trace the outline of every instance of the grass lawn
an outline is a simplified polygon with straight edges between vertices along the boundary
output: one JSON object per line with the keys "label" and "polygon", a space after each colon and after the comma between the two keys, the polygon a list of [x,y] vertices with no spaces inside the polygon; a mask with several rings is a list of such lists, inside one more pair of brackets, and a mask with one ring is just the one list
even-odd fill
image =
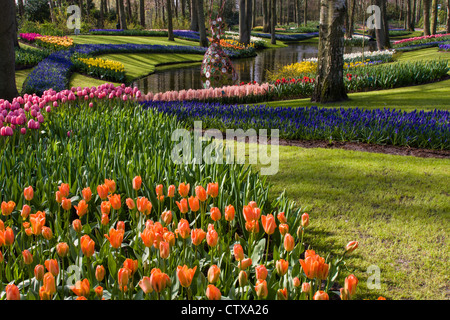
{"label": "grass lawn", "polygon": [[175,38],[175,41],[168,41],[166,37],[157,37],[135,36],[121,36],[113,35],[115,36],[103,35],[80,35],[78,36],[70,36],[74,39],[74,44],[126,44],[130,43],[135,44],[165,45],[195,46],[199,44],[197,41],[186,40],[177,38]]}
{"label": "grass lawn", "polygon": [[28,75],[32,70],[32,68],[28,68],[30,69],[25,69],[16,71],[15,74],[16,86],[19,93],[22,91],[22,86]]}

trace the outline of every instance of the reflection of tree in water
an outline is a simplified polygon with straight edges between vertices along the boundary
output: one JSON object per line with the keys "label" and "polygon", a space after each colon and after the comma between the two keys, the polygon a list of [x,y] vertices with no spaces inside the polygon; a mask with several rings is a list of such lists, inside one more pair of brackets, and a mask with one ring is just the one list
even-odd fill
{"label": "reflection of tree in water", "polygon": [[[255,81],[259,83],[265,82],[269,71],[273,71],[281,66],[299,62],[305,59],[313,58],[317,57],[318,51],[317,45],[313,44],[300,44],[296,43],[284,48],[270,49],[259,51],[257,57],[232,60],[232,62],[238,77],[237,83],[245,82],[246,83]],[[141,91],[146,93],[150,91],[154,93],[175,90],[202,89],[202,84],[200,74],[201,64],[195,66],[179,67],[163,71],[159,71],[135,82],[134,85],[138,87]],[[362,52],[362,47],[347,47],[345,53]],[[366,46],[364,51],[370,51],[377,50],[370,43],[370,47]]]}

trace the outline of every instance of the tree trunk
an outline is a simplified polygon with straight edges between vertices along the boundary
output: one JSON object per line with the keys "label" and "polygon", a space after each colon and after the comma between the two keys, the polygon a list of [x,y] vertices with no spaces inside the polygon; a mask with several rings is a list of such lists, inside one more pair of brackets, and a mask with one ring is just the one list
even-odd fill
{"label": "tree trunk", "polygon": [[269,8],[269,4],[270,0],[263,0],[262,6],[263,8],[263,32],[268,33],[270,32],[270,25]]}
{"label": "tree trunk", "polygon": [[250,0],[240,0],[239,3],[239,42],[242,43],[248,44],[250,36],[249,38],[250,33],[248,20],[247,14],[248,2],[252,1]]}
{"label": "tree trunk", "polygon": [[168,23],[168,40],[171,41],[175,41],[173,31],[173,27],[172,8],[171,1],[173,0],[166,0],[167,15]]}
{"label": "tree trunk", "polygon": [[434,35],[437,33],[438,15],[438,0],[432,0],[431,12],[431,16],[430,29],[432,35]]}
{"label": "tree trunk", "polygon": [[195,31],[199,31],[199,17],[197,4],[197,0],[191,0],[191,19],[190,30]]}
{"label": "tree trunk", "polygon": [[320,7],[319,45],[318,64],[318,68],[316,82],[314,92],[311,101],[323,103],[343,101],[348,99],[343,78],[343,70],[344,62],[343,58],[344,52],[344,36],[343,29],[345,13],[346,9],[345,4],[345,0],[321,0]]}
{"label": "tree trunk", "polygon": [[2,19],[0,19],[0,95],[0,99],[4,99],[10,101],[15,97],[18,96],[15,77],[15,54],[13,37],[15,33],[15,0],[5,0],[2,5],[2,9],[4,13]]}
{"label": "tree trunk", "polygon": [[384,44],[384,48],[386,49],[390,49],[391,47],[390,37],[389,32],[389,27],[387,9],[387,1],[389,0],[381,0],[382,2],[381,1],[382,6],[381,7],[381,11],[383,22],[382,27],[383,25],[384,37],[385,42]]}
{"label": "tree trunk", "polygon": [[126,30],[127,28],[126,14],[125,11],[124,0],[118,0],[119,8],[119,15],[120,29]]}
{"label": "tree trunk", "polygon": [[376,36],[378,50],[384,50],[390,47],[389,40],[387,37],[389,36],[389,32],[385,17],[386,15],[386,0],[376,0],[375,3],[381,10],[381,19],[380,24],[381,28],[375,28],[375,32]]}
{"label": "tree trunk", "polygon": [[253,26],[252,20],[253,12],[253,0],[246,0],[246,13],[247,31],[247,35],[246,42],[243,43],[247,45],[250,44],[251,33]]}
{"label": "tree trunk", "polygon": [[406,0],[406,8],[407,6],[406,15],[406,22],[407,30],[412,31],[411,25],[412,21],[412,5],[411,1],[413,0]]}
{"label": "tree trunk", "polygon": [[206,35],[205,22],[204,11],[204,7],[203,0],[193,0],[197,2],[198,25],[199,28],[200,40],[199,42],[201,47],[208,47],[208,40]]}
{"label": "tree trunk", "polygon": [[277,18],[276,15],[276,0],[271,0],[271,44],[274,45],[276,44],[276,36],[275,31]]}
{"label": "tree trunk", "polygon": [[24,8],[24,4],[23,0],[19,0],[18,2],[19,10],[19,15],[22,17],[23,16],[25,12]]}
{"label": "tree trunk", "polygon": [[139,0],[139,4],[140,20],[140,25],[145,28],[145,0]]}
{"label": "tree trunk", "polygon": [[424,35],[426,36],[430,35],[430,8],[431,0],[423,0],[423,21],[424,26],[423,27],[424,31]]}
{"label": "tree trunk", "polygon": [[304,2],[304,26],[307,26],[308,16],[308,7],[307,0],[303,0]]}
{"label": "tree trunk", "polygon": [[348,16],[348,28],[346,28],[346,36],[347,38],[351,38],[353,37],[354,27],[355,14],[356,4],[356,0],[348,0],[348,3],[349,7],[347,8]]}

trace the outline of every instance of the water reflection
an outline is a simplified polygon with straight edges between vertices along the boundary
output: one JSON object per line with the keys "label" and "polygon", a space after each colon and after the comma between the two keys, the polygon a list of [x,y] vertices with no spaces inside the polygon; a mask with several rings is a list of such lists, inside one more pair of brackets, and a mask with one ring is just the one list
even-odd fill
{"label": "water reflection", "polygon": [[[268,70],[275,70],[281,66],[301,61],[305,59],[317,57],[318,53],[318,47],[314,44],[289,44],[288,47],[259,51],[257,56],[252,58],[238,59],[232,61],[238,77],[237,83],[244,82],[246,83],[255,81],[259,83],[263,82],[267,80]],[[201,89],[203,87],[200,75],[200,68],[201,64],[194,66],[180,67],[157,72],[148,76],[135,81],[132,85],[138,87],[143,93],[151,92],[155,93],[173,90]],[[344,53],[361,52],[363,48],[357,47],[347,47]],[[372,46],[365,48],[365,50],[377,50]]]}

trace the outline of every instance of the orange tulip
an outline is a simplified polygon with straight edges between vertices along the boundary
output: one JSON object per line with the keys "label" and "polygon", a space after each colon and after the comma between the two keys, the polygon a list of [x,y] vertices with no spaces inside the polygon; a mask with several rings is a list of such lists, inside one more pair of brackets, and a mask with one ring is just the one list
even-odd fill
{"label": "orange tulip", "polygon": [[259,233],[259,221],[257,220],[250,220],[245,223],[245,227],[248,232],[257,233]]}
{"label": "orange tulip", "polygon": [[170,285],[170,279],[168,275],[164,273],[162,273],[160,269],[154,268],[151,271],[150,282],[153,289],[155,291],[159,293],[164,290],[166,286]]}
{"label": "orange tulip", "polygon": [[112,208],[115,210],[119,210],[121,207],[122,206],[121,201],[121,196],[118,194],[108,195],[108,199],[111,204]]}
{"label": "orange tulip", "polygon": [[89,202],[91,200],[92,196],[92,192],[90,188],[91,187],[87,187],[82,190],[82,196],[85,201],[85,202]]}
{"label": "orange tulip", "polygon": [[141,188],[142,182],[142,178],[139,176],[135,176],[132,181],[132,185],[133,189],[137,191],[138,190]]}
{"label": "orange tulip", "polygon": [[283,223],[282,222],[279,226],[279,230],[281,235],[283,236],[287,233],[289,232],[289,226],[287,224]]}
{"label": "orange tulip", "polygon": [[99,265],[96,267],[95,276],[96,280],[99,282],[103,281],[104,277],[105,277],[106,273],[105,267],[103,265]]}
{"label": "orange tulip", "polygon": [[197,198],[202,202],[205,202],[207,198],[207,194],[205,189],[201,186],[197,186],[195,189],[195,193]]}
{"label": "orange tulip", "polygon": [[259,280],[266,280],[267,276],[268,276],[268,272],[267,268],[263,265],[258,265],[260,266],[255,267],[256,279]]}
{"label": "orange tulip", "polygon": [[56,294],[56,289],[55,278],[53,274],[49,272],[48,272],[44,275],[43,280],[43,285],[40,289],[39,294],[41,298],[41,300],[50,300],[52,297],[55,292]]}
{"label": "orange tulip", "polygon": [[81,249],[83,253],[86,257],[90,257],[94,254],[95,250],[95,242],[88,236],[90,235],[85,235],[80,238]]}
{"label": "orange tulip", "polygon": [[83,296],[80,296],[75,299],[76,300],[87,300],[87,298]]}
{"label": "orange tulip", "polygon": [[380,296],[376,299],[379,300],[385,300],[387,299],[381,296]]}
{"label": "orange tulip", "polygon": [[175,245],[175,234],[173,232],[169,231],[165,231],[163,235],[163,237],[164,241],[168,242],[171,247]]}
{"label": "orange tulip", "polygon": [[254,220],[259,220],[260,215],[260,211],[259,208],[256,208],[250,205],[246,205],[248,206],[244,206],[243,210],[244,220],[248,222]]}
{"label": "orange tulip", "polygon": [[136,200],[136,204],[139,212],[140,212],[145,215],[149,215],[151,213],[152,207],[152,203],[145,197],[141,197]]}
{"label": "orange tulip", "polygon": [[62,208],[66,211],[69,211],[71,208],[72,207],[71,200],[64,197],[63,196],[61,203]]}
{"label": "orange tulip", "polygon": [[3,220],[0,219],[0,231],[4,231],[5,229]]}
{"label": "orange tulip", "polygon": [[176,203],[181,213],[184,214],[188,212],[188,200],[187,202],[186,198],[184,198],[179,201],[181,202],[176,201]]}
{"label": "orange tulip", "polygon": [[90,292],[90,284],[88,279],[84,279],[76,282],[75,284],[76,285],[71,287],[71,290],[79,297],[81,296],[88,297]]}
{"label": "orange tulip", "polygon": [[24,196],[25,200],[30,201],[33,199],[34,195],[34,191],[32,186],[30,186],[24,189]]}
{"label": "orange tulip", "polygon": [[189,236],[191,232],[191,230],[189,226],[189,222],[185,219],[180,219],[179,224],[178,222],[178,227],[175,231],[176,234],[180,234],[183,239],[187,239]]}
{"label": "orange tulip", "polygon": [[170,253],[170,247],[169,243],[164,241],[160,241],[159,245],[160,253],[160,257],[163,259],[167,259],[169,257]]}
{"label": "orange tulip", "polygon": [[142,289],[145,294],[148,294],[153,292],[153,289],[151,284],[150,277],[144,276],[139,282],[138,284],[141,289]]}
{"label": "orange tulip", "polygon": [[346,246],[345,251],[346,249],[346,253],[350,253],[354,251],[358,246],[359,245],[358,241],[353,241],[349,242]]}
{"label": "orange tulip", "polygon": [[217,221],[220,220],[221,216],[221,212],[220,212],[219,208],[215,207],[212,207],[210,210],[211,214],[211,218],[213,221]]}
{"label": "orange tulip", "polygon": [[126,200],[126,204],[129,210],[133,210],[136,206],[134,200],[131,198],[127,198]]}
{"label": "orange tulip", "polygon": [[51,240],[53,236],[52,230],[48,227],[44,226],[42,228],[42,236],[47,240]]}
{"label": "orange tulip", "polygon": [[33,261],[33,256],[28,250],[24,250],[22,253],[23,258],[24,262],[26,265],[30,265]]}
{"label": "orange tulip", "polygon": [[255,287],[255,290],[258,297],[259,298],[265,299],[267,297],[268,293],[267,283],[266,280],[257,280]]}
{"label": "orange tulip", "polygon": [[101,222],[102,225],[105,226],[109,224],[110,220],[108,214],[104,213],[102,213]]}
{"label": "orange tulip", "polygon": [[105,179],[104,183],[108,188],[108,189],[111,194],[115,192],[116,190],[116,184],[114,180]]}
{"label": "orange tulip", "polygon": [[46,220],[46,216],[44,212],[40,211],[39,211],[35,213],[37,214],[31,214],[30,217],[30,221],[34,235],[40,235],[42,231],[42,228],[45,224]]}
{"label": "orange tulip", "polygon": [[155,235],[154,231],[152,227],[148,228],[146,227],[142,233],[140,233],[141,238],[145,246],[149,248],[153,245],[155,239]]}
{"label": "orange tulip", "polygon": [[178,189],[178,191],[180,195],[182,198],[186,198],[188,195],[190,187],[190,184],[180,183]]}
{"label": "orange tulip", "polygon": [[157,196],[160,197],[164,195],[163,190],[163,186],[164,185],[160,184],[156,186],[155,191]]}
{"label": "orange tulip", "polygon": [[210,284],[211,283],[215,283],[219,280],[220,272],[221,272],[219,267],[216,265],[212,265],[208,270],[207,274],[207,278]]}
{"label": "orange tulip", "polygon": [[81,220],[77,219],[76,219],[72,222],[72,226],[74,230],[78,233],[81,233],[82,229],[82,227]]}
{"label": "orange tulip", "polygon": [[316,292],[313,297],[313,300],[329,300],[329,297],[327,293],[323,291],[320,290]]}
{"label": "orange tulip", "polygon": [[238,267],[242,270],[246,270],[248,267],[252,265],[252,259],[250,258],[246,258],[248,259],[244,259],[240,261],[239,262]]}
{"label": "orange tulip", "polygon": [[242,246],[239,244],[235,244],[233,247],[234,256],[236,261],[240,261],[244,259],[244,254]]}
{"label": "orange tulip", "polygon": [[296,289],[297,288],[301,285],[300,279],[298,277],[294,277],[293,280],[293,285]]}
{"label": "orange tulip", "polygon": [[[197,212],[199,209],[199,199],[196,197],[191,196],[188,200],[189,206],[192,212]],[[183,202],[183,199],[180,201]],[[180,210],[181,212],[181,207]]]}
{"label": "orange tulip", "polygon": [[88,205],[85,200],[80,200],[78,204],[78,206],[74,206],[74,207],[79,218],[80,218],[86,214],[88,209]]}
{"label": "orange tulip", "polygon": [[243,286],[247,285],[248,281],[248,277],[247,273],[243,270],[241,270],[238,276],[238,280],[240,288],[241,287],[245,287]]}
{"label": "orange tulip", "polygon": [[22,219],[27,219],[31,211],[31,207],[28,205],[24,204],[22,208],[21,215]]}
{"label": "orange tulip", "polygon": [[105,184],[101,185],[98,185],[97,188],[97,192],[101,200],[105,200],[107,198],[109,191],[109,187]]}
{"label": "orange tulip", "polygon": [[12,229],[13,228],[7,227],[5,231],[3,233],[3,240],[4,245],[9,246],[11,246],[14,242],[14,233]]}
{"label": "orange tulip", "polygon": [[63,197],[60,191],[57,191],[55,194],[55,199],[57,203],[61,203],[63,198]]}
{"label": "orange tulip", "polygon": [[45,270],[43,265],[39,264],[35,266],[34,270],[34,274],[37,281],[42,281],[44,277]]}
{"label": "orange tulip", "polygon": [[284,247],[287,252],[289,252],[293,250],[295,245],[295,241],[293,237],[293,236],[288,233],[286,233],[284,237]]}
{"label": "orange tulip", "polygon": [[274,216],[271,214],[267,214],[269,215],[263,216],[261,218],[262,225],[263,227],[265,232],[269,235],[273,234],[276,228],[276,224]]}
{"label": "orange tulip", "polygon": [[124,260],[123,266],[124,268],[128,268],[130,271],[130,276],[134,275],[138,268],[138,260],[133,260],[129,258],[128,258]]}
{"label": "orange tulip", "polygon": [[1,210],[3,215],[7,216],[11,215],[11,214],[14,209],[16,205],[15,202],[11,201],[5,202],[4,200],[1,204]]}
{"label": "orange tulip", "polygon": [[278,300],[286,300],[288,299],[287,292],[287,288],[283,288],[285,289],[278,289],[277,292],[277,296]]}
{"label": "orange tulip", "polygon": [[69,184],[63,183],[58,187],[62,198],[67,198],[69,196],[70,190]]}
{"label": "orange tulip", "polygon": [[174,185],[170,185],[168,188],[168,192],[167,196],[170,198],[173,198],[175,194],[176,187]]}
{"label": "orange tulip", "polygon": [[311,284],[308,282],[304,282],[302,283],[302,287],[301,291],[304,293],[309,293],[311,289]]}
{"label": "orange tulip", "polygon": [[206,235],[206,232],[203,230],[199,228],[198,229],[194,229],[191,231],[191,235],[192,243],[197,246],[201,244],[201,242],[205,239]]}
{"label": "orange tulip", "polygon": [[225,209],[225,220],[228,221],[233,221],[235,217],[235,210],[234,206],[230,204]]}
{"label": "orange tulip", "polygon": [[207,195],[208,195],[213,198],[217,197],[219,192],[219,186],[217,182],[215,183],[208,183],[207,188],[207,192],[206,190]]}
{"label": "orange tulip", "polygon": [[325,263],[325,259],[317,255],[305,255],[305,259],[300,259],[299,261],[307,278],[312,279],[317,278],[323,280],[327,279],[328,273],[329,265]]}
{"label": "orange tulip", "polygon": [[165,225],[169,225],[171,223],[172,219],[173,215],[172,217],[172,213],[169,209],[168,211],[164,211],[161,215],[161,218],[165,224]]}
{"label": "orange tulip", "polygon": [[59,267],[58,263],[56,259],[50,259],[45,261],[45,266],[48,272],[49,272],[54,276],[56,277],[59,273]]}
{"label": "orange tulip", "polygon": [[206,295],[209,300],[221,300],[221,293],[219,289],[215,286],[211,284],[210,283],[207,287],[206,291]]}
{"label": "orange tulip", "polygon": [[277,214],[277,219],[278,219],[280,223],[285,224],[287,223],[287,218],[286,220],[285,213],[283,212],[281,212]]}
{"label": "orange tulip", "polygon": [[301,223],[303,227],[307,227],[309,224],[309,217],[308,213],[304,213],[303,215],[302,213],[301,219]]}
{"label": "orange tulip", "polygon": [[112,205],[111,205],[110,201],[102,201],[101,204],[101,213],[104,214],[109,215],[111,210]]}
{"label": "orange tulip", "polygon": [[119,289],[122,291],[127,291],[127,287],[129,280],[129,279],[131,276],[131,271],[127,268],[124,267],[124,268],[119,269],[118,274],[118,279]]}
{"label": "orange tulip", "polygon": [[94,290],[96,295],[98,298],[102,298],[103,294],[103,287],[99,286],[97,286]]}
{"label": "orange tulip", "polygon": [[178,266],[177,269],[177,276],[181,286],[187,288],[191,285],[193,278],[197,268],[197,266],[193,267],[195,268],[190,269],[185,265],[183,266]]}
{"label": "orange tulip", "polygon": [[121,245],[123,241],[124,231],[125,230],[111,228],[109,232],[109,236],[106,234],[103,235],[109,240],[112,247],[116,249],[120,248]]}
{"label": "orange tulip", "polygon": [[18,288],[15,284],[8,284],[5,289],[6,295],[6,300],[20,300],[20,292]]}
{"label": "orange tulip", "polygon": [[208,231],[206,235],[207,244],[211,247],[215,247],[217,245],[219,236],[218,235],[217,231],[215,230],[213,225],[211,224],[209,224],[208,229]]}
{"label": "orange tulip", "polygon": [[277,272],[281,277],[285,275],[287,273],[289,265],[289,262],[283,259],[280,259],[276,261],[276,268]]}
{"label": "orange tulip", "polygon": [[345,283],[344,288],[347,293],[349,297],[349,299],[355,294],[357,285],[358,283],[358,279],[352,274],[345,278]]}

